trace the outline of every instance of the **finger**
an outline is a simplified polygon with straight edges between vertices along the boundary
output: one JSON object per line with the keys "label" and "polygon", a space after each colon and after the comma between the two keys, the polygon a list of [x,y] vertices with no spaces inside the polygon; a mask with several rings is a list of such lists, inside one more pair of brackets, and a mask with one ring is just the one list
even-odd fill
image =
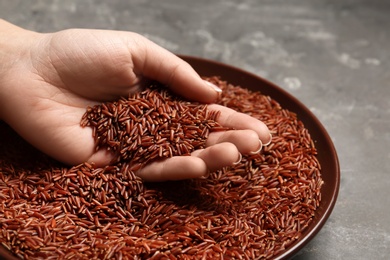
{"label": "finger", "polygon": [[208,106],[209,110],[213,111],[219,111],[221,112],[217,120],[222,126],[229,127],[235,129],[249,129],[255,131],[263,144],[269,143],[271,139],[271,135],[269,129],[264,123],[257,119],[246,114],[238,112],[234,110],[224,106],[213,104]]}
{"label": "finger", "polygon": [[202,177],[211,171],[215,171],[227,166],[231,166],[241,161],[241,155],[233,144],[229,143],[221,143],[204,149],[198,150],[192,153],[191,156],[176,156],[164,160],[152,162],[135,173],[145,181],[151,181],[155,182],[157,181],[178,180]]}
{"label": "finger", "polygon": [[242,157],[240,153],[235,145],[231,143],[226,142],[224,143],[220,143],[206,148],[202,150],[193,151],[192,155],[200,158],[206,163],[208,170],[212,172],[220,169],[227,166],[231,166],[236,164],[241,161]]}
{"label": "finger", "polygon": [[235,145],[241,154],[255,154],[261,151],[263,145],[261,140],[260,140],[258,135],[255,131],[251,130],[233,130],[229,131],[215,132],[209,134],[209,136],[206,142],[206,146],[211,146],[216,144],[225,142],[229,142]]}
{"label": "finger", "polygon": [[137,171],[136,175],[143,179],[145,181],[156,182],[160,181],[177,180],[187,179],[194,178],[198,178],[207,174],[208,170],[206,163],[200,158],[193,156],[176,156],[160,161],[156,161],[149,164]]}
{"label": "finger", "polygon": [[94,163],[96,167],[103,167],[110,164],[115,157],[115,153],[106,149],[102,148],[93,154],[87,161],[87,162],[92,163]]}
{"label": "finger", "polygon": [[214,102],[218,97],[221,90],[216,86],[201,79],[201,78],[189,64],[172,53],[148,40],[146,38],[142,38],[141,43],[137,46],[141,50],[135,50],[133,54],[133,60],[136,72],[166,85],[177,94],[191,100],[208,103]]}

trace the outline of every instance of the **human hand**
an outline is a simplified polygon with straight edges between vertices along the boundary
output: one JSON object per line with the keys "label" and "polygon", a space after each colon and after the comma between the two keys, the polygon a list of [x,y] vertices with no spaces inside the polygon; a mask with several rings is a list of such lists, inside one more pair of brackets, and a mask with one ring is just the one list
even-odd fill
{"label": "human hand", "polygon": [[[0,117],[31,144],[50,156],[65,163],[73,165],[87,161],[93,162],[98,166],[103,166],[110,162],[113,156],[108,150],[94,151],[94,142],[91,129],[80,127],[80,120],[87,107],[98,104],[103,101],[111,101],[142,89],[151,80],[156,80],[166,85],[177,94],[194,101],[211,103],[217,99],[219,90],[203,81],[188,64],[176,56],[139,35],[131,32],[73,29],[47,34],[40,34],[22,29],[0,20]],[[149,181],[198,177],[207,173],[235,163],[244,154],[258,151],[263,143],[270,142],[270,135],[267,127],[261,122],[249,116],[218,105],[209,105],[209,110],[221,110],[221,115],[219,121],[221,125],[239,130],[211,133],[204,149],[193,152],[191,156],[174,157],[147,165],[136,174]]]}

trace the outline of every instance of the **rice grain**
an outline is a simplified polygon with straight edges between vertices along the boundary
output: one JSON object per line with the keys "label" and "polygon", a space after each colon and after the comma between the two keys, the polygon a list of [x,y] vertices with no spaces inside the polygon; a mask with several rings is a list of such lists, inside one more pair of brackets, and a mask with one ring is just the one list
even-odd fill
{"label": "rice grain", "polygon": [[151,161],[178,155],[188,156],[192,151],[204,147],[209,132],[227,130],[217,123],[218,113],[208,111],[207,106],[189,102],[178,98],[156,85],[145,91],[116,102],[106,103],[88,109],[80,124],[92,128],[97,150],[102,148],[114,151],[117,156],[110,166],[98,168],[91,164],[85,163],[72,167],[66,167],[42,154],[24,142],[5,124],[0,124],[0,138],[3,143],[8,142],[14,145],[0,147],[0,243],[20,258],[29,259],[184,259],[269,259],[289,248],[310,224],[321,199],[321,167],[317,158],[317,151],[308,131],[295,114],[283,108],[270,97],[232,85],[216,77],[206,78],[223,89],[223,94],[218,103],[262,120],[271,130],[273,137],[272,143],[259,154],[244,156],[240,164],[210,173],[208,177],[190,180],[159,183],[145,183],[133,172]]}

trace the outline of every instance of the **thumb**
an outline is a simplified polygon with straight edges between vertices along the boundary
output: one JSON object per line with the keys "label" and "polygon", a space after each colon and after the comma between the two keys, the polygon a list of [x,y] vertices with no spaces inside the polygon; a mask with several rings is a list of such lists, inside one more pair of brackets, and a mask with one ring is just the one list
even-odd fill
{"label": "thumb", "polygon": [[173,92],[190,100],[207,103],[211,103],[215,101],[221,93],[221,89],[211,83],[204,81],[188,63],[174,54],[141,36],[142,40],[137,46],[138,50],[135,50],[133,54],[134,70],[143,76],[159,82],[168,86]]}

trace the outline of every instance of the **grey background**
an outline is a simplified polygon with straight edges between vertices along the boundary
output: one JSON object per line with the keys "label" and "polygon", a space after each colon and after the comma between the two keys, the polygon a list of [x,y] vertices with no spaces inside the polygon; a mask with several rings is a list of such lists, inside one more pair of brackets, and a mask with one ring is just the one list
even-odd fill
{"label": "grey background", "polygon": [[154,1],[150,0],[76,1],[67,0],[45,1],[0,0],[0,17],[25,28],[42,32],[51,32],[73,27],[128,30],[138,32],[173,52],[217,60],[247,70],[278,84],[303,102],[323,123],[333,140],[339,155],[342,177],[339,197],[333,213],[322,230],[294,259],[388,259],[390,252],[390,194],[388,190],[390,183],[390,98],[390,0],[288,0],[215,0],[166,0]]}

